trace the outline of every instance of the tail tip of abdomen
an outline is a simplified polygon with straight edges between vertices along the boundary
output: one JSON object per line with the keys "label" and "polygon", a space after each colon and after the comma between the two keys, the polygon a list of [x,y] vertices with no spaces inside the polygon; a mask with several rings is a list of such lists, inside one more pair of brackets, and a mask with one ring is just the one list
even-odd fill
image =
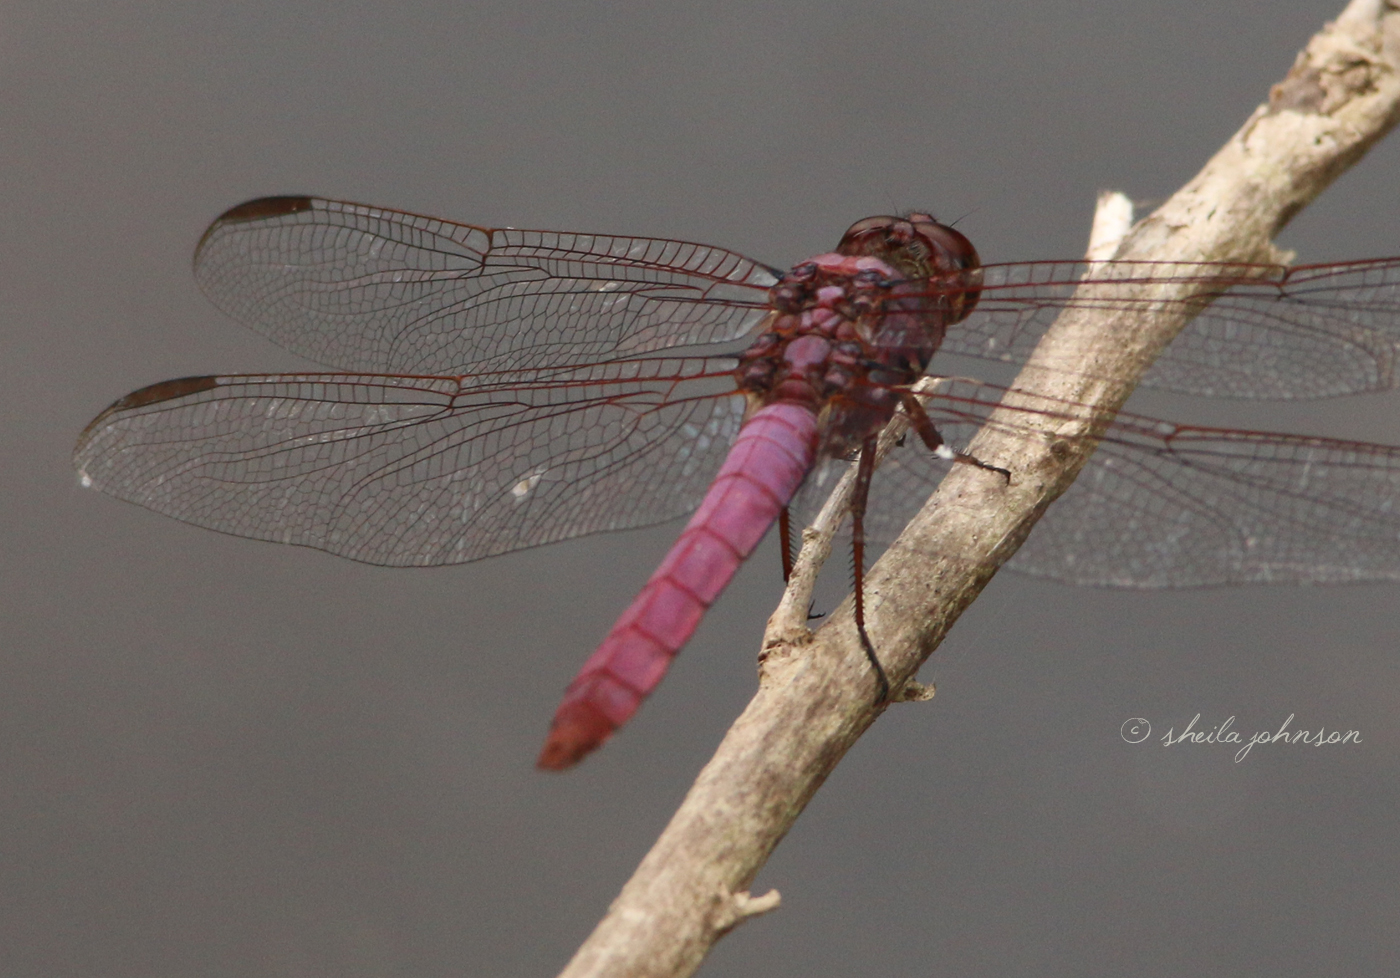
{"label": "tail tip of abdomen", "polygon": [[542,770],[561,771],[573,766],[589,753],[602,745],[611,736],[617,725],[595,706],[587,701],[567,703],[561,706],[555,717],[543,748],[535,765]]}

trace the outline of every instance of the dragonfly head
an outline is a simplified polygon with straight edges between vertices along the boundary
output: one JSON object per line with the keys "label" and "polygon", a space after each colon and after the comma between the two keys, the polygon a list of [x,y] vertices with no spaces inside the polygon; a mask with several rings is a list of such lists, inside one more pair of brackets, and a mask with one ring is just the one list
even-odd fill
{"label": "dragonfly head", "polygon": [[912,280],[929,280],[931,288],[946,298],[952,323],[965,318],[975,306],[980,294],[980,259],[975,248],[967,237],[953,228],[937,221],[929,214],[914,212],[905,217],[873,216],[858,221],[845,232],[836,250],[845,256],[873,256],[881,259]]}

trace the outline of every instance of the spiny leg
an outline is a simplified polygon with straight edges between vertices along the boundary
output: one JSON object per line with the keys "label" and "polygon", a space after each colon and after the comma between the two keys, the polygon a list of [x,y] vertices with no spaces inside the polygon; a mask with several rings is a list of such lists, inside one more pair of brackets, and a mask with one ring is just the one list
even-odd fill
{"label": "spiny leg", "polygon": [[854,573],[854,616],[857,629],[866,656],[875,671],[879,687],[878,702],[885,702],[889,696],[889,682],[882,665],[877,657],[865,627],[863,590],[864,586],[864,520],[870,484],[875,466],[876,448],[879,434],[866,437],[863,442],[851,501],[853,565]]}
{"label": "spiny leg", "polygon": [[[785,585],[790,583],[794,562],[790,516],[788,507],[784,507],[780,512],[779,521],[779,528],[783,575]],[[809,601],[809,606],[807,612],[807,620],[813,620],[824,616],[814,612],[814,601]]]}
{"label": "spiny leg", "polygon": [[783,577],[785,585],[790,582],[794,561],[792,551],[790,516],[788,507],[784,506],[779,514],[779,528]]}
{"label": "spiny leg", "polygon": [[987,471],[995,472],[1003,476],[1009,485],[1011,476],[1009,470],[986,463],[971,455],[955,451],[947,446],[938,430],[923,408],[917,397],[907,391],[901,393],[901,402],[912,426],[919,435],[927,448],[939,457],[951,460],[956,463],[968,464]]}

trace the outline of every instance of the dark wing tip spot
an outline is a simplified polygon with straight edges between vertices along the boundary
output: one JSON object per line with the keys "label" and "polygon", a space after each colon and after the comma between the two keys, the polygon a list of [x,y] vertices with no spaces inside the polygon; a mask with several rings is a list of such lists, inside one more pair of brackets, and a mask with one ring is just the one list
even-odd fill
{"label": "dark wing tip spot", "polygon": [[212,389],[218,385],[218,377],[210,375],[169,380],[148,386],[128,394],[116,401],[95,418],[84,430],[80,441],[84,441],[90,433],[97,429],[111,416],[126,411],[171,400]]}
{"label": "dark wing tip spot", "polygon": [[218,386],[219,377],[211,375],[170,380],[148,386],[128,394],[113,403],[90,422],[79,437],[79,448],[86,443],[91,435],[105,424],[109,418],[122,412],[202,392]]}
{"label": "dark wing tip spot", "polygon": [[217,386],[219,377],[208,376],[181,378],[157,383],[130,393],[116,401],[94,418],[84,429],[79,437],[75,452],[81,454],[84,448],[95,433],[105,426],[112,417],[126,411],[179,398],[211,389]]}
{"label": "dark wing tip spot", "polygon": [[133,392],[120,399],[109,408],[107,412],[132,409],[182,397],[214,388],[218,383],[218,377],[211,375],[170,380],[151,385]]}
{"label": "dark wing tip spot", "polygon": [[195,250],[196,259],[212,235],[219,229],[227,224],[244,223],[280,217],[312,209],[314,198],[302,195],[264,197],[244,202],[229,209],[213,221],[203,234]]}
{"label": "dark wing tip spot", "polygon": [[313,205],[313,198],[302,195],[264,197],[244,202],[231,208],[215,220],[214,224],[244,222],[288,215],[311,209]]}

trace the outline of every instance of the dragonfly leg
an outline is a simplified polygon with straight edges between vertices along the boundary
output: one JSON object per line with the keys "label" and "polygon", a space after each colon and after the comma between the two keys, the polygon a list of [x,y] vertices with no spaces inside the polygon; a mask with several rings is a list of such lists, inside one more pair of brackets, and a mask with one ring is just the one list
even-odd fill
{"label": "dragonfly leg", "polygon": [[794,562],[793,560],[790,515],[788,507],[784,506],[779,514],[779,529],[783,578],[785,585],[790,582]]}
{"label": "dragonfly leg", "polygon": [[887,676],[875,652],[866,630],[864,616],[864,519],[870,483],[874,471],[878,434],[865,437],[862,447],[851,501],[853,565],[854,575],[854,618],[865,654],[876,674],[879,687],[878,702],[888,700],[890,688]]}
{"label": "dragonfly leg", "polygon": [[[790,515],[788,507],[784,507],[780,512],[779,521],[779,528],[783,575],[785,585],[789,583],[794,565]],[[807,613],[807,620],[819,619],[825,615],[814,612],[814,601],[810,601]]]}
{"label": "dragonfly leg", "polygon": [[984,470],[998,473],[1010,484],[1010,470],[984,462],[969,454],[953,451],[946,443],[916,397],[911,392],[906,392],[901,396],[901,401],[912,426],[928,449],[940,457],[952,460],[956,463],[969,464]]}

